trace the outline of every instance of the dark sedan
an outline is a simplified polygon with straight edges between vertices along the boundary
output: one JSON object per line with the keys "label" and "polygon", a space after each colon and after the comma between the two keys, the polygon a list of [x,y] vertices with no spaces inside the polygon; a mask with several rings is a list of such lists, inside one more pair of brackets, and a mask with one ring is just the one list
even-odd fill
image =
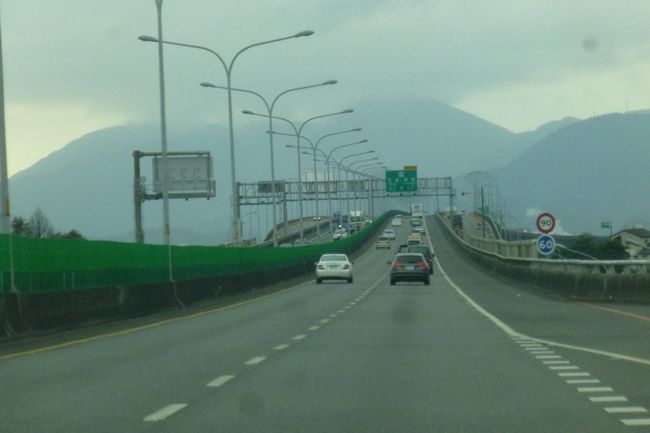
{"label": "dark sedan", "polygon": [[390,277],[390,284],[394,286],[396,282],[405,281],[421,281],[426,285],[430,285],[430,275],[429,266],[423,255],[419,253],[400,253],[395,256],[395,258],[391,264]]}
{"label": "dark sedan", "polygon": [[431,275],[433,272],[433,257],[434,255],[429,247],[425,245],[414,245],[407,248],[406,252],[411,253],[419,253],[423,255],[429,266],[429,271]]}

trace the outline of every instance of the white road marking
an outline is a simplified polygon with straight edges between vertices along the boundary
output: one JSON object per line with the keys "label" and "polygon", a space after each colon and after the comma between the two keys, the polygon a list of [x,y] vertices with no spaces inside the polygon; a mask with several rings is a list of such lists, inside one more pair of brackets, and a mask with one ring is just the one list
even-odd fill
{"label": "white road marking", "polygon": [[289,347],[289,345],[287,344],[281,344],[277,346],[272,349],[278,351],[283,350]]}
{"label": "white road marking", "polygon": [[540,346],[530,347],[526,347],[525,350],[530,351],[543,350],[547,349],[546,347],[539,345]]}
{"label": "white road marking", "polygon": [[321,323],[325,324],[329,322],[329,319],[322,319],[321,321],[320,319],[320,323]]}
{"label": "white road marking", "polygon": [[579,368],[580,367],[569,365],[562,365],[558,366],[550,366],[549,369],[554,370],[578,370]]}
{"label": "white road marking", "polygon": [[530,353],[536,355],[550,355],[555,354],[555,352],[550,350],[539,350],[535,351],[531,351]]}
{"label": "white road marking", "polygon": [[345,310],[342,309],[337,311],[339,312],[337,313],[341,314],[345,312]]}
{"label": "white road marking", "polygon": [[236,376],[232,375],[224,375],[215,379],[207,384],[208,387],[219,387],[223,385],[234,378]]}
{"label": "white road marking", "polygon": [[554,364],[569,364],[570,362],[571,361],[563,360],[551,360],[549,361],[543,361],[543,364],[551,365]]}
{"label": "white road marking", "polygon": [[645,359],[606,351],[568,344],[542,339],[527,336],[517,332],[509,326],[483,308],[470,297],[458,286],[450,278],[440,264],[437,255],[434,259],[441,273],[448,283],[453,287],[456,292],[481,314],[506,333],[512,337],[519,336],[523,338],[527,338],[532,341],[552,346],[559,347],[595,354],[646,365],[650,365],[650,359]]}
{"label": "white road marking", "polygon": [[566,372],[557,374],[561,377],[583,377],[590,376],[590,373],[584,372]]}
{"label": "white road marking", "polygon": [[609,413],[645,413],[649,412],[643,407],[637,407],[630,406],[626,407],[607,407],[603,409]]}
{"label": "white road marking", "polygon": [[168,417],[179,411],[187,406],[187,404],[171,404],[149,415],[142,420],[148,422],[155,422],[163,420]]}
{"label": "white road marking", "polygon": [[255,365],[260,363],[266,359],[266,357],[264,356],[256,356],[258,357],[254,357],[249,360],[245,362],[245,365]]}
{"label": "white road marking", "polygon": [[334,318],[337,317],[337,314],[330,314],[329,316],[330,318]]}
{"label": "white road marking", "polygon": [[621,402],[628,401],[627,397],[621,396],[605,396],[601,397],[589,397],[589,400],[593,402]]}
{"label": "white road marking", "polygon": [[352,301],[354,302],[350,302],[349,305],[352,306],[356,305],[356,302]]}
{"label": "white road marking", "polygon": [[319,329],[321,327],[317,326],[312,326],[308,328],[308,330],[313,331],[315,331]]}
{"label": "white road marking", "polygon": [[295,336],[291,339],[296,340],[301,340],[307,337],[307,336],[303,334],[300,334]]}
{"label": "white road marking", "polygon": [[535,357],[538,359],[560,359],[563,358],[559,355],[536,355]]}
{"label": "white road marking", "polygon": [[640,418],[636,419],[621,419],[621,422],[628,426],[650,426],[650,418]]}
{"label": "white road marking", "polygon": [[609,387],[578,387],[577,390],[582,393],[599,392],[614,392],[613,388]]}
{"label": "white road marking", "polygon": [[593,384],[600,383],[600,380],[596,379],[569,379],[571,380],[566,380],[566,383],[571,384]]}
{"label": "white road marking", "polygon": [[520,346],[523,347],[538,348],[543,347],[543,345],[539,343],[534,343],[530,342],[532,343],[520,343]]}

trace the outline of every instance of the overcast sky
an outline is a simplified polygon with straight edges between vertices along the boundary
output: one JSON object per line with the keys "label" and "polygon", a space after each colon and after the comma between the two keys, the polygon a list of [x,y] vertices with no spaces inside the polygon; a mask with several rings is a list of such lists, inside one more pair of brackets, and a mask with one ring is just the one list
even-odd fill
{"label": "overcast sky", "polygon": [[[650,108],[650,1],[644,0],[270,0],[165,0],[163,15],[165,39],[208,46],[229,58],[242,46],[312,28],[315,35],[252,49],[239,58],[233,71],[233,84],[272,96],[285,89],[336,78],[340,84],[289,95],[278,103],[278,114],[298,117],[345,109],[366,98],[427,98],[440,100],[516,132],[537,128],[542,123],[568,116],[584,118],[595,114]],[[156,33],[155,0],[0,0],[10,174],[17,172],[83,134],[103,127],[132,122],[156,122],[158,118],[157,52],[154,44],[137,41],[137,35]],[[197,86],[203,80],[225,85],[224,69],[206,52],[168,46],[165,51],[168,97],[169,123],[181,125],[205,122],[226,122],[226,94]],[[259,101],[250,99],[238,102],[259,110]],[[238,126],[252,120],[238,117]]]}

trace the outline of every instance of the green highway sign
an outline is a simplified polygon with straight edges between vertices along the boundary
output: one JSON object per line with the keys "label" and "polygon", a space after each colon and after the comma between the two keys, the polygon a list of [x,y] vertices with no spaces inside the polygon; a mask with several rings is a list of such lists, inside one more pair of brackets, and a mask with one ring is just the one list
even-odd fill
{"label": "green highway sign", "polygon": [[386,192],[418,192],[417,184],[417,170],[390,170],[385,172],[386,174]]}
{"label": "green highway sign", "polygon": [[601,222],[601,228],[605,229],[607,228],[611,228],[610,226],[610,222]]}

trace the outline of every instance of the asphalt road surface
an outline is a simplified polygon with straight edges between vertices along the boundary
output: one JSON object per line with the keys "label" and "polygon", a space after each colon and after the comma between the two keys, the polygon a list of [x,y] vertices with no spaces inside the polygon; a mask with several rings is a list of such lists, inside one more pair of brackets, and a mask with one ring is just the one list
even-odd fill
{"label": "asphalt road surface", "polygon": [[398,239],[391,250],[370,250],[355,262],[355,284],[311,282],[247,304],[179,319],[142,329],[19,356],[0,357],[0,432],[387,432],[650,432],[650,311],[647,307],[579,304],[539,294],[524,285],[495,278],[460,257],[442,234],[442,229],[432,218],[427,225],[439,261],[429,287],[414,282],[389,286],[387,263],[409,231],[408,224],[398,229]]}

